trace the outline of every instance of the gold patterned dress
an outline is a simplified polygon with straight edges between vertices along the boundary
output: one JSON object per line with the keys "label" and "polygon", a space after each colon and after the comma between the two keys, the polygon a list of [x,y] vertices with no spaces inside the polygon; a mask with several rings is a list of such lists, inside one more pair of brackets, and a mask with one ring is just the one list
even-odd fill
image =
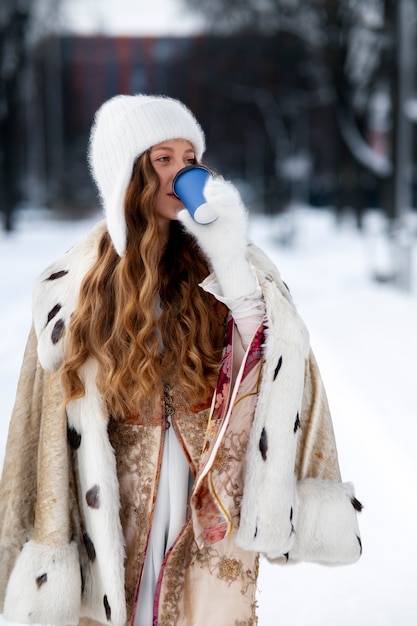
{"label": "gold patterned dress", "polygon": [[[258,562],[257,554],[240,549],[235,544],[234,535],[239,523],[240,500],[242,494],[245,453],[249,435],[261,370],[262,328],[257,332],[247,352],[243,367],[233,388],[231,384],[233,349],[233,321],[228,326],[220,374],[212,406],[190,407],[175,384],[164,386],[164,412],[155,417],[143,416],[132,423],[111,422],[109,426],[110,439],[116,454],[121,503],[121,516],[126,546],[126,595],[129,615],[134,615],[136,602],[140,593],[146,555],[154,514],[165,444],[171,430],[175,434],[188,464],[193,486],[183,526],[164,556],[157,583],[153,611],[153,624],[160,626],[244,626],[256,624],[255,597]],[[151,626],[148,622],[136,622],[140,626]]]}

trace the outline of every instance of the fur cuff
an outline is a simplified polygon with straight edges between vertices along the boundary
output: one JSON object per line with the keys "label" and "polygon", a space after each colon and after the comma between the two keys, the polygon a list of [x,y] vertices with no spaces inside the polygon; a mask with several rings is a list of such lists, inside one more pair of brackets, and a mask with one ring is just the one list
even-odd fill
{"label": "fur cuff", "polygon": [[[309,478],[298,482],[297,486],[298,506],[298,512],[295,524],[294,545],[285,557],[286,561],[301,561],[314,562],[326,565],[345,565],[354,563],[358,560],[362,552],[360,535],[356,513],[361,511],[363,505],[355,498],[353,484]],[[269,559],[276,559],[279,555],[269,551],[267,555]]]}
{"label": "fur cuff", "polygon": [[81,598],[81,576],[77,545],[73,542],[63,547],[53,547],[40,545],[31,540],[25,544],[17,559],[7,586],[4,607],[4,616],[6,620],[28,624],[34,623],[45,624],[53,624],[57,626],[68,626],[77,625],[79,621]]}

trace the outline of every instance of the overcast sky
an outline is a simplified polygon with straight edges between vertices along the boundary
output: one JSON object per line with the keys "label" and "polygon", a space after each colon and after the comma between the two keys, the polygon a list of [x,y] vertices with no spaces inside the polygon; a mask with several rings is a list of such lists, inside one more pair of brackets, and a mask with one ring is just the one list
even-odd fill
{"label": "overcast sky", "polygon": [[182,0],[62,0],[61,17],[61,23],[65,29],[83,34],[102,33],[110,34],[143,35],[184,35],[202,32],[202,20],[198,15],[193,15]]}

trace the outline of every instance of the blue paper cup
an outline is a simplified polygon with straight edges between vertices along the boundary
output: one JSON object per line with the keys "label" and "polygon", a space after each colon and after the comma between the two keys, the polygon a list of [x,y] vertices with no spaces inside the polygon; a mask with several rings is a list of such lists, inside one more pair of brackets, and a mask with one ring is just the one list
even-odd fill
{"label": "blue paper cup", "polygon": [[173,183],[173,194],[180,200],[196,222],[203,224],[208,224],[216,220],[218,216],[213,209],[207,202],[203,194],[203,190],[206,182],[211,175],[210,171],[202,165],[190,165],[180,170],[175,177]]}

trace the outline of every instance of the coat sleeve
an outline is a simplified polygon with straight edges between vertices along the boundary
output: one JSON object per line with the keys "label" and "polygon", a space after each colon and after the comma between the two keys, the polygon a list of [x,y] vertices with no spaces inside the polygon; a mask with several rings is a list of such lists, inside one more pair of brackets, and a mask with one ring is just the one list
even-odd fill
{"label": "coat sleeve", "polygon": [[332,421],[325,390],[314,354],[311,350],[306,365],[305,380],[295,467],[297,479],[296,485],[298,502],[297,523],[293,546],[286,556],[284,561],[310,561],[328,565],[339,565],[353,563],[360,557],[362,550],[357,514],[362,508],[361,503],[356,499],[353,484],[342,482]]}
{"label": "coat sleeve", "polygon": [[295,469],[298,480],[310,477],[321,478],[331,480],[340,480],[341,476],[340,472],[334,431],[326,393],[315,357],[311,350],[306,363],[303,395],[300,419],[300,427],[297,445],[297,452]]}
{"label": "coat sleeve", "polygon": [[246,457],[245,479],[237,541],[242,548],[259,552],[273,560],[285,563],[292,561],[309,561],[331,565],[348,564],[357,561],[361,553],[361,544],[357,516],[361,506],[355,496],[353,484],[341,482],[337,453],[331,417],[323,384],[310,344],[308,332],[293,303],[288,290],[276,272],[255,249],[253,257],[260,268],[258,275],[266,306],[264,361],[260,387]]}
{"label": "coat sleeve", "polygon": [[27,343],[18,385],[16,399],[9,427],[5,458],[0,486],[0,526],[1,530],[0,547],[0,611],[3,607],[5,588],[18,553],[33,532],[36,497],[36,472],[40,422],[40,402],[43,373],[37,362],[37,344],[34,330],[32,327]]}
{"label": "coat sleeve", "polygon": [[62,397],[55,377],[44,372],[38,361],[36,333],[31,329],[21,370],[16,399],[10,424],[5,460],[0,489],[0,523],[1,527],[0,558],[1,609],[7,620],[24,623],[78,624],[81,596],[81,583],[80,566],[77,545],[71,539],[71,527],[69,513],[69,471],[65,411],[62,404]]}

